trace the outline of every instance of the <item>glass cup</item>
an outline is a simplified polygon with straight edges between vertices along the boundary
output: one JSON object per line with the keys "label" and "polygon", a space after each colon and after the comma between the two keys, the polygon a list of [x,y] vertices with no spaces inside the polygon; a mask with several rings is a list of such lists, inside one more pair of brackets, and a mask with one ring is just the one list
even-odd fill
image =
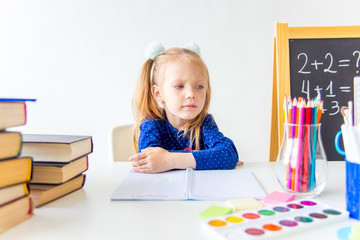
{"label": "glass cup", "polygon": [[320,194],[324,190],[327,180],[327,175],[328,171],[327,166],[327,160],[321,139],[321,124],[305,124],[301,125],[295,124],[285,124],[283,141],[276,161],[276,168],[275,170],[277,179],[280,185],[285,192],[293,193],[298,197],[314,197]]}

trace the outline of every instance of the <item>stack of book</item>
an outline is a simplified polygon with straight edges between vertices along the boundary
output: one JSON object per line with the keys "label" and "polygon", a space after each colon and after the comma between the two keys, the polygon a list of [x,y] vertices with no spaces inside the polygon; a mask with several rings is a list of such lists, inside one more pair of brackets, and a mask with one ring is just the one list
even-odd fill
{"label": "stack of book", "polygon": [[92,136],[63,135],[41,134],[23,134],[23,144],[21,154],[23,156],[32,156],[33,160],[33,176],[30,182],[30,191],[35,200],[36,207],[41,206],[74,191],[82,188],[85,182],[85,176],[84,172],[88,169],[88,156],[93,150]]}
{"label": "stack of book", "polygon": [[26,122],[26,100],[14,99],[0,99],[0,233],[1,233],[27,219],[33,214],[34,204],[32,198],[29,194],[29,187],[28,183],[31,179],[32,175],[32,158],[27,156],[19,157],[22,145],[22,136],[21,132],[9,131],[9,128],[24,125]]}

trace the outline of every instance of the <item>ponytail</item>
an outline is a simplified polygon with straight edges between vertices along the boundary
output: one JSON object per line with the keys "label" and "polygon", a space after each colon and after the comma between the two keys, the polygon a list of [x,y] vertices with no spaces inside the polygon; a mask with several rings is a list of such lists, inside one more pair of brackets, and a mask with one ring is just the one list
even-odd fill
{"label": "ponytail", "polygon": [[140,134],[140,130],[139,128],[142,122],[147,118],[156,119],[158,118],[163,119],[164,114],[164,110],[159,107],[155,99],[152,94],[153,79],[151,79],[151,73],[154,60],[148,59],[143,65],[141,69],[139,78],[134,92],[133,103],[133,109],[136,116],[135,117],[136,120],[133,133],[133,142],[136,153],[138,149],[138,138]]}

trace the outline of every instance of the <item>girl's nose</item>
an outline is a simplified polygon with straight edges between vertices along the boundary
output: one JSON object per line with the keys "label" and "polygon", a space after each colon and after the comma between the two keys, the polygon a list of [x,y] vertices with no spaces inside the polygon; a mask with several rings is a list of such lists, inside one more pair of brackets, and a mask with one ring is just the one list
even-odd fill
{"label": "girl's nose", "polygon": [[189,99],[194,99],[195,97],[195,93],[194,89],[190,88],[189,88],[187,92],[186,98]]}

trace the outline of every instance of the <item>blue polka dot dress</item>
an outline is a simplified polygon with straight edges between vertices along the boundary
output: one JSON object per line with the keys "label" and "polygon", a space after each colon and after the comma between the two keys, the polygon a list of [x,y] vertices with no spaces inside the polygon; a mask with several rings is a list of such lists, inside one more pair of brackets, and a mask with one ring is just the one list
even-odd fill
{"label": "blue polka dot dress", "polygon": [[[208,114],[205,119],[202,125],[201,130],[200,149],[202,150],[192,152],[196,162],[196,170],[225,169],[233,169],[238,161],[238,154],[235,146],[231,139],[225,137],[219,130],[212,116]],[[160,147],[172,152],[188,152],[190,140],[183,136],[183,132],[176,129],[166,120],[156,120],[146,119],[140,126],[140,134],[138,143],[139,147],[139,152],[148,147]]]}

